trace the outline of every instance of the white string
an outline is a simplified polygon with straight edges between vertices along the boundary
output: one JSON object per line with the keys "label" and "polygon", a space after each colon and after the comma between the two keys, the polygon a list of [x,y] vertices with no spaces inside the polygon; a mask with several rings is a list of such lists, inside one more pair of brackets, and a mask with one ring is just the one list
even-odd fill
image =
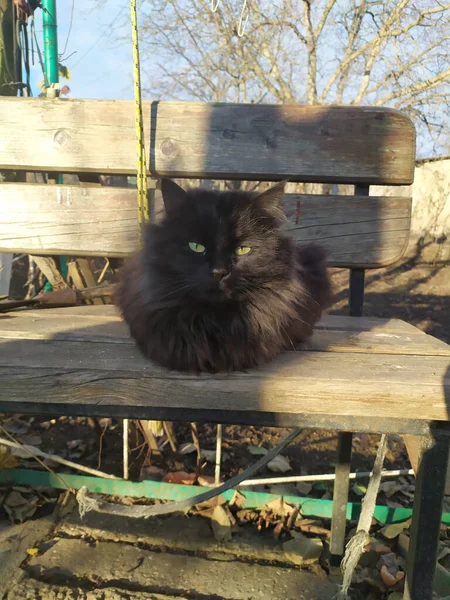
{"label": "white string", "polygon": [[341,571],[343,575],[343,581],[341,589],[338,595],[338,600],[345,600],[348,598],[347,593],[352,581],[354,571],[364,551],[364,549],[370,539],[370,530],[381,480],[382,469],[387,450],[387,437],[384,433],[381,437],[372,473],[362,505],[357,530],[355,534],[348,543],[345,550],[345,554],[341,564]]}
{"label": "white string", "polygon": [[214,13],[216,13],[218,9],[220,1],[221,0],[211,0],[211,11]]}

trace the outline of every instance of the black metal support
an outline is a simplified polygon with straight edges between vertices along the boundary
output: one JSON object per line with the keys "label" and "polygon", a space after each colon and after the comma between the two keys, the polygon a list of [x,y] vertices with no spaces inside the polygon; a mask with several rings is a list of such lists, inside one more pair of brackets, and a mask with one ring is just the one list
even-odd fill
{"label": "black metal support", "polygon": [[350,272],[349,300],[350,316],[359,317],[363,315],[364,291],[365,273],[364,269],[351,269]]}
{"label": "black metal support", "polygon": [[352,432],[342,432],[339,434],[338,455],[338,461],[335,470],[335,481],[333,497],[333,505],[330,548],[330,562],[331,566],[338,566],[344,553],[345,543],[346,519],[346,513],[349,489],[349,477],[351,465],[352,441]]}
{"label": "black metal support", "polygon": [[424,437],[421,444],[411,527],[411,537],[409,545],[404,600],[431,600],[434,575],[436,566],[439,535],[450,442],[448,437]]}

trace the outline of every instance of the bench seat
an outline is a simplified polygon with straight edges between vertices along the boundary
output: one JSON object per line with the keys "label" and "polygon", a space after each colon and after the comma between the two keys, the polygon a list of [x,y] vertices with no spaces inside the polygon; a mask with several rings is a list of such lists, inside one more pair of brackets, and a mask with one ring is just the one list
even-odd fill
{"label": "bench seat", "polygon": [[66,308],[12,311],[0,314],[0,412],[101,416],[251,424],[256,425],[323,427],[352,431],[376,431],[393,433],[426,434],[432,424],[448,421],[450,410],[450,346],[405,322],[395,319],[356,318],[328,315],[318,324],[312,340],[299,351],[285,353],[265,367],[242,373],[198,376],[167,371],[141,357],[114,307],[107,304]]}

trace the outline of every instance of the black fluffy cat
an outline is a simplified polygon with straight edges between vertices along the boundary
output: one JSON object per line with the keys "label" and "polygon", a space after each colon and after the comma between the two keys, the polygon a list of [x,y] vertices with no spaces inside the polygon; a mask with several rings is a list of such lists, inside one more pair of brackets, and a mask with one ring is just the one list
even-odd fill
{"label": "black fluffy cat", "polygon": [[162,180],[162,194],[167,214],[161,224],[147,226],[143,250],[124,266],[118,297],[120,309],[134,339],[145,356],[169,369],[196,372],[211,372],[243,370],[271,360],[284,349],[292,349],[311,335],[313,325],[319,318],[330,297],[330,285],[324,261],[325,252],[315,245],[299,248],[281,228],[285,218],[283,208],[284,184],[279,184],[262,193],[206,191],[202,189],[184,190],[172,181]]}

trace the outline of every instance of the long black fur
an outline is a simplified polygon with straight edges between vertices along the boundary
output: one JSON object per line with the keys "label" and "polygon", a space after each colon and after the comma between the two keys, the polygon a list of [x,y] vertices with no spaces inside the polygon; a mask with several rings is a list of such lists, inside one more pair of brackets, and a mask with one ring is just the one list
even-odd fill
{"label": "long black fur", "polygon": [[[124,266],[118,296],[118,304],[132,336],[145,356],[169,369],[194,372],[212,372],[242,370],[270,361],[284,349],[293,349],[311,335],[314,323],[319,319],[330,298],[330,285],[324,261],[325,252],[318,246],[297,247],[288,234],[282,231],[284,185],[280,184],[260,194],[239,191],[221,192],[198,189],[184,191],[171,180],[162,180],[162,191],[167,214],[160,225],[147,225],[143,249]],[[204,254],[194,253],[189,247],[189,241],[201,244],[207,249]],[[245,256],[236,256],[238,246],[250,246],[253,250]],[[227,275],[219,282],[213,277],[213,270],[222,270]]]}

